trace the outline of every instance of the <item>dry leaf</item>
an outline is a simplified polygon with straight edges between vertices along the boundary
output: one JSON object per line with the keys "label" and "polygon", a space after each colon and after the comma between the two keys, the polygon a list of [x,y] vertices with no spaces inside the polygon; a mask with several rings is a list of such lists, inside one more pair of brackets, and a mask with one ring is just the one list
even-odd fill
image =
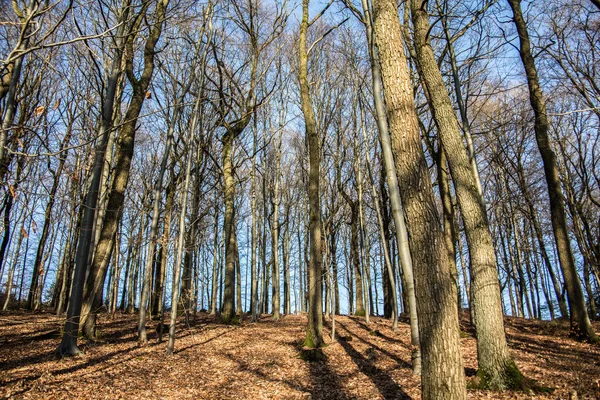
{"label": "dry leaf", "polygon": [[59,108],[61,103],[61,99],[59,98],[56,102],[54,106],[54,110],[58,109]]}
{"label": "dry leaf", "polygon": [[145,95],[146,100],[147,99],[151,99],[152,96],[150,91],[147,91]]}
{"label": "dry leaf", "polygon": [[[221,325],[216,317],[202,311],[193,318],[196,323],[186,327],[184,315],[179,318],[174,356],[164,356],[166,342],[157,345],[157,332],[167,332],[158,325],[159,321],[148,320],[149,346],[139,346],[137,338],[137,318],[135,314],[99,314],[97,321],[103,340],[92,344],[82,340],[88,350],[84,357],[58,361],[51,351],[58,345],[66,319],[47,312],[34,313],[15,310],[3,315],[0,325],[0,398],[66,398],[74,392],[78,397],[92,399],[119,398],[259,399],[335,400],[342,399],[421,399],[421,379],[412,375],[410,328],[407,323],[400,323],[397,331],[391,331],[391,320],[373,316],[370,327],[359,317],[336,316],[336,333],[355,340],[330,342],[331,320],[324,321],[324,335],[328,344],[321,351],[328,356],[326,361],[308,362],[301,359],[299,346],[305,335],[306,315],[287,315],[276,322],[268,315],[263,315],[257,323],[250,323],[250,316],[243,316],[238,326]],[[571,391],[576,390],[580,399],[595,399],[598,391],[596,382],[600,374],[600,347],[568,339],[569,321],[538,321],[506,317],[506,331],[513,356],[522,373],[542,388],[554,389],[553,393],[526,393],[513,391],[493,392],[482,390],[468,390],[468,398],[474,400],[490,399],[505,400],[535,398],[541,400],[568,399]],[[472,380],[477,370],[477,342],[473,336],[460,339],[467,380]],[[473,328],[469,327],[467,313],[461,313],[461,327],[470,335],[474,334]],[[600,331],[600,322],[593,321],[595,330]],[[375,328],[381,335],[370,335]],[[540,364],[547,357],[551,362]]]}
{"label": "dry leaf", "polygon": [[24,238],[28,238],[28,234],[26,230],[22,227],[21,232]]}
{"label": "dry leaf", "polygon": [[15,190],[13,186],[11,185],[9,185],[8,188],[10,193],[13,198],[17,197],[16,196]]}
{"label": "dry leaf", "polygon": [[44,113],[45,109],[45,107],[43,106],[38,106],[35,110],[35,115],[38,116]]}

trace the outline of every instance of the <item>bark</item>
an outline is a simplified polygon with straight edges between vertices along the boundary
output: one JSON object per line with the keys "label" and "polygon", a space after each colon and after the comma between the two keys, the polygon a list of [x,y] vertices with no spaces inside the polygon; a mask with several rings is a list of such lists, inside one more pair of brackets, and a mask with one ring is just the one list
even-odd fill
{"label": "bark", "polygon": [[571,334],[581,340],[598,341],[589,319],[580,280],[576,270],[575,263],[569,240],[564,199],[557,166],[556,156],[552,148],[548,134],[549,124],[545,101],[540,84],[525,20],[518,0],[507,0],[513,12],[514,20],[520,40],[520,55],[526,73],[530,97],[530,102],[535,116],[534,129],[538,148],[541,154],[548,191],[552,226],[559,260],[565,283],[570,311]]}
{"label": "bark", "polygon": [[[398,320],[399,312],[398,307],[396,286],[392,264],[389,252],[388,239],[386,236],[386,226],[385,226],[380,205],[380,200],[376,188],[374,179],[371,168],[371,164],[369,152],[366,150],[366,161],[368,174],[371,184],[373,197],[377,215],[380,238],[382,244],[384,260],[384,276],[388,278],[386,282],[384,278],[384,290],[388,291],[386,301],[390,303],[383,306],[389,306],[389,316],[392,320],[392,328],[395,332],[398,326]],[[363,134],[364,142],[367,143],[366,130],[363,123]],[[390,288],[385,288],[387,284]]]}
{"label": "bark", "polygon": [[287,227],[283,237],[282,252],[284,276],[284,304],[283,308],[284,310],[284,314],[288,315],[291,314],[291,302],[290,269],[290,265],[289,261],[290,255],[290,235]]}
{"label": "bark", "polygon": [[233,139],[242,131],[227,131],[222,140],[223,146],[223,153],[222,157],[223,163],[225,212],[224,217],[225,251],[225,276],[222,313],[221,317],[224,323],[231,323],[235,315],[235,245],[234,240],[235,220],[234,213],[235,185],[232,156],[233,148]]}
{"label": "bark", "polygon": [[5,196],[4,204],[3,223],[3,227],[4,233],[2,241],[0,245],[0,265],[4,266],[5,262],[6,251],[8,248],[11,236],[10,214],[14,203],[14,198],[11,193],[7,192]]}
{"label": "bark", "polygon": [[365,311],[363,290],[364,286],[363,279],[363,275],[361,269],[359,251],[359,230],[360,226],[359,205],[358,201],[353,200],[344,190],[341,184],[339,184],[338,189],[347,203],[350,210],[350,219],[348,223],[350,230],[350,261],[352,266],[355,282],[355,306],[354,315],[361,316],[365,316],[366,311]]}
{"label": "bark", "polygon": [[257,222],[256,187],[256,158],[257,142],[256,121],[255,123],[253,137],[253,151],[251,177],[251,242],[250,246],[251,256],[251,302],[250,306],[252,315],[252,322],[257,322],[258,306],[258,276],[256,251],[257,249]]}
{"label": "bark", "polygon": [[440,142],[440,147],[435,155],[435,159],[437,170],[438,187],[442,203],[443,227],[445,244],[448,252],[449,266],[452,279],[457,288],[457,299],[458,309],[461,309],[461,293],[456,260],[456,248],[457,234],[455,226],[455,215],[448,177],[446,156]]}
{"label": "bark", "polygon": [[241,268],[239,256],[239,245],[237,237],[237,233],[234,234],[235,248],[235,256],[236,278],[236,297],[237,311],[238,315],[242,315],[244,311],[243,312],[242,299]]}
{"label": "bark", "polygon": [[385,102],[399,186],[409,234],[409,243],[413,260],[415,289],[419,319],[419,333],[422,356],[422,367],[421,382],[423,399],[466,399],[466,388],[459,339],[455,293],[449,274],[447,255],[440,226],[440,221],[421,143],[412,89],[397,10],[396,2],[391,0],[376,0],[373,6],[375,42],[378,48]]}
{"label": "bark", "polygon": [[217,300],[218,278],[218,255],[219,251],[218,230],[219,209],[215,207],[214,235],[213,252],[213,264],[211,294],[211,307],[210,314],[215,315],[217,311]]}
{"label": "bark", "polygon": [[[172,120],[168,128],[166,141],[157,178],[154,186],[153,197],[152,217],[150,227],[149,242],[147,246],[148,251],[145,268],[145,274],[142,287],[141,303],[138,324],[138,341],[141,343],[147,343],[146,324],[146,305],[149,295],[152,279],[153,265],[155,265],[155,252],[160,212],[161,195],[163,191],[163,181],[170,153],[171,146],[173,139],[173,133],[178,114],[178,105],[176,105]],[[159,279],[155,280],[158,282],[162,276],[162,272],[160,268],[156,268],[155,274]],[[160,297],[155,297],[154,299],[155,303]],[[157,292],[155,296],[160,296]]]}
{"label": "bark", "polygon": [[[412,262],[406,226],[397,173],[395,166],[390,135],[386,121],[381,84],[382,84],[382,72],[379,58],[375,47],[378,43],[374,39],[374,23],[367,0],[363,0],[362,4],[366,22],[366,28],[371,64],[372,83],[378,130],[379,132],[386,177],[389,190],[391,210],[396,229],[396,235],[402,271],[403,293],[407,299],[410,321],[413,374],[419,374],[421,370],[421,359],[418,321]],[[389,279],[395,279],[395,275],[391,275],[388,270]]]}
{"label": "bark", "polygon": [[[85,197],[83,213],[79,230],[75,260],[75,269],[72,281],[66,320],[62,341],[56,352],[62,356],[74,356],[80,354],[77,344],[77,339],[81,314],[84,286],[89,254],[91,249],[92,233],[97,202],[108,140],[113,123],[113,112],[116,88],[119,77],[123,51],[121,38],[125,29],[122,24],[122,28],[116,31],[117,43],[105,94],[103,101],[100,139],[95,150],[94,160],[91,184]],[[127,20],[127,10],[123,16],[123,20]]]}
{"label": "bark", "polygon": [[[279,248],[279,202],[279,177],[280,173],[279,168],[279,153],[276,157],[277,159],[275,165],[275,178],[273,193],[273,209],[271,227],[271,242],[272,264],[272,306],[273,320],[277,321],[280,317],[280,281]],[[279,151],[282,149],[279,145]],[[278,142],[281,143],[281,138]]]}
{"label": "bark", "polygon": [[470,258],[473,293],[473,314],[477,331],[478,373],[482,381],[482,387],[499,390],[503,390],[519,383],[521,379],[515,379],[520,373],[509,353],[504,330],[502,304],[494,249],[485,208],[477,186],[477,180],[474,175],[470,158],[465,148],[455,113],[429,40],[430,27],[426,0],[411,0],[411,14],[414,27],[415,51],[420,74],[429,95],[430,107],[445,152],[457,195],[458,202],[465,226]]}
{"label": "bark", "polygon": [[517,170],[519,175],[519,185],[528,208],[529,212],[529,218],[533,227],[543,261],[546,268],[550,276],[553,286],[556,298],[557,298],[561,314],[565,319],[569,314],[565,299],[559,282],[554,271],[544,243],[543,234],[527,184],[526,185],[523,169],[520,165]]}
{"label": "bark", "polygon": [[[94,323],[91,327],[86,322],[87,316],[92,312],[98,295],[102,290],[110,258],[110,254],[114,246],[115,235],[123,213],[123,206],[125,194],[129,179],[135,141],[137,120],[141,111],[154,70],[155,49],[164,25],[166,10],[170,0],[160,0],[156,6],[153,25],[144,45],[143,69],[139,80],[134,74],[134,55],[133,44],[135,40],[135,35],[129,35],[125,48],[125,71],[133,92],[116,144],[114,174],[107,202],[106,210],[100,234],[88,275],[84,297],[81,325],[86,327],[86,335],[94,336]],[[147,17],[143,11],[135,17],[140,24],[142,19]],[[137,29],[134,23],[133,29]]]}
{"label": "bark", "polygon": [[171,232],[172,212],[174,207],[176,179],[171,169],[171,175],[170,182],[165,191],[166,200],[165,202],[163,226],[163,233],[160,240],[157,262],[157,266],[155,271],[154,286],[152,297],[152,315],[158,316],[162,315],[163,307],[163,297],[165,282],[167,268],[169,244]]}
{"label": "bark", "polygon": [[20,227],[21,227],[12,259],[11,265],[9,268],[8,278],[6,284],[5,299],[2,308],[3,312],[7,310],[11,300],[11,294],[14,283],[13,283],[17,266],[22,242],[24,229],[26,218],[24,215]]}
{"label": "bark", "polygon": [[299,63],[298,76],[300,88],[301,106],[305,124],[305,137],[308,145],[309,161],[308,195],[309,205],[309,234],[310,256],[308,266],[308,294],[309,300],[308,319],[305,343],[307,347],[317,348],[323,346],[322,292],[321,288],[322,276],[322,249],[320,195],[320,161],[321,157],[320,138],[315,119],[308,78],[308,58],[307,33],[309,26],[309,0],[302,0],[302,18],[300,26],[299,43]]}

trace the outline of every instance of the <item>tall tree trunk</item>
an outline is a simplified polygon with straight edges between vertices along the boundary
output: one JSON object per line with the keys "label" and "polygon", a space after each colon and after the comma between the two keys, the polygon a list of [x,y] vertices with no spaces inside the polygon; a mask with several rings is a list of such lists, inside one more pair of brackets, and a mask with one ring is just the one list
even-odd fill
{"label": "tall tree trunk", "polygon": [[[134,47],[135,35],[130,35],[127,39],[125,54],[125,71],[133,92],[125,117],[125,121],[120,130],[116,146],[114,174],[107,202],[107,206],[98,241],[88,275],[82,309],[82,320],[80,324],[85,327],[86,335],[91,335],[93,339],[95,334],[94,324],[85,324],[89,313],[94,312],[93,307],[99,293],[101,293],[114,243],[115,235],[122,216],[125,193],[128,183],[135,142],[137,120],[141,111],[154,70],[155,49],[164,25],[166,10],[170,0],[159,0],[156,6],[153,25],[144,46],[143,69],[139,80],[134,73]],[[137,23],[146,18],[145,11],[135,17]]]}
{"label": "tall tree trunk", "polygon": [[185,161],[186,168],[185,173],[184,183],[181,194],[180,214],[179,219],[178,234],[173,272],[173,276],[171,292],[171,306],[169,330],[169,338],[166,351],[167,356],[173,354],[175,339],[175,333],[180,292],[181,269],[184,247],[186,227],[186,218],[191,169],[193,161],[193,137],[195,129],[195,122],[198,115],[198,108],[197,107],[200,102],[200,97],[198,97],[194,111],[194,119],[190,128],[187,139],[184,144],[188,146]]}
{"label": "tall tree trunk", "polygon": [[438,187],[442,203],[443,224],[444,238],[448,254],[450,265],[450,270],[451,276],[457,288],[457,300],[458,308],[460,311],[461,307],[460,285],[456,260],[456,248],[457,234],[455,226],[455,215],[454,210],[448,177],[446,156],[440,141],[439,146],[435,159],[437,170]]}
{"label": "tall tree trunk", "polygon": [[[382,67],[375,46],[379,46],[376,39],[377,34],[367,0],[363,0],[362,4],[365,15],[367,38],[371,63],[372,84],[377,121],[386,179],[388,184],[392,217],[396,228],[396,237],[399,249],[400,263],[402,270],[402,277],[403,293],[407,299],[411,331],[411,356],[413,367],[413,374],[418,375],[421,371],[421,358],[418,321],[412,262],[409,246],[408,237],[396,168],[394,164],[394,159],[390,135],[386,121],[382,90]],[[391,275],[387,279],[395,279],[395,275]]]}
{"label": "tall tree trunk", "polygon": [[[389,252],[388,240],[386,232],[386,228],[380,205],[380,199],[376,189],[375,183],[371,167],[371,163],[369,151],[365,151],[366,159],[367,169],[372,189],[373,198],[378,220],[378,224],[383,253],[384,265],[383,269],[384,273],[384,291],[387,291],[387,297],[385,297],[384,312],[386,312],[385,307],[389,307],[389,315],[392,319],[392,328],[395,332],[398,326],[398,318],[399,314],[397,296],[396,284],[394,276],[393,268]],[[363,122],[362,130],[364,142],[367,143],[366,130]],[[382,188],[385,189],[384,184]],[[377,290],[374,292],[377,294]]]}
{"label": "tall tree trunk", "polygon": [[227,131],[222,140],[223,146],[223,155],[224,195],[225,209],[223,230],[225,239],[225,276],[222,315],[221,315],[223,323],[231,323],[235,315],[235,249],[234,242],[235,218],[234,214],[235,186],[232,155],[233,149],[233,142],[236,136],[236,132]]}
{"label": "tall tree trunk", "polygon": [[219,231],[218,226],[219,214],[219,210],[217,206],[215,206],[214,236],[213,247],[213,267],[212,274],[211,297],[211,307],[210,314],[214,316],[217,312],[217,301],[218,277],[219,259],[218,255],[219,251],[219,246],[218,233]]}
{"label": "tall tree trunk", "polygon": [[257,322],[258,306],[258,282],[257,257],[257,223],[256,186],[256,162],[257,140],[257,136],[256,119],[254,119],[253,140],[253,151],[251,177],[251,242],[250,246],[251,256],[251,304],[252,322]]}
{"label": "tall tree trunk", "polygon": [[[147,247],[148,254],[147,255],[145,269],[145,275],[142,287],[141,305],[138,322],[138,341],[142,343],[147,343],[146,325],[146,309],[145,305],[149,295],[152,278],[153,267],[156,263],[154,251],[156,248],[160,211],[160,207],[163,189],[163,182],[168,160],[170,156],[171,147],[176,120],[178,120],[179,104],[174,107],[174,113],[168,127],[167,136],[165,146],[153,192],[153,202],[149,241]],[[158,262],[160,267],[155,269],[155,287],[152,304],[156,311],[155,315],[159,314],[158,303],[161,297],[162,285],[161,278],[163,274],[162,269],[166,267],[161,261]],[[167,198],[170,194],[172,204],[174,196],[174,191],[171,187],[171,190],[167,189]],[[162,248],[164,252],[164,246],[169,242],[163,241]],[[165,214],[165,227],[167,217]],[[169,216],[169,228],[170,226],[170,214]]]}
{"label": "tall tree trunk", "polygon": [[27,219],[26,215],[23,215],[23,219],[20,226],[19,236],[18,237],[16,246],[12,257],[11,264],[9,267],[8,278],[6,284],[5,299],[2,308],[3,312],[7,310],[11,300],[11,294],[14,283],[15,274],[18,263],[20,251],[25,230],[24,231],[25,222]]}
{"label": "tall tree trunk", "polygon": [[306,338],[304,343],[307,347],[318,348],[324,345],[322,331],[323,326],[322,311],[322,249],[320,195],[320,162],[321,158],[320,135],[317,128],[310,92],[310,87],[308,79],[308,59],[307,32],[310,25],[309,20],[309,0],[302,0],[302,18],[300,26],[299,43],[299,66],[298,75],[300,87],[301,105],[305,123],[305,134],[309,155],[309,175],[308,184],[310,255],[308,269],[308,282],[309,304]]}
{"label": "tall tree trunk", "polygon": [[96,146],[94,160],[91,184],[85,197],[83,214],[79,230],[75,260],[75,269],[72,282],[66,321],[62,340],[56,351],[62,356],[74,356],[80,353],[77,344],[77,340],[81,314],[84,287],[89,255],[91,249],[92,233],[102,173],[109,136],[113,125],[113,114],[116,91],[119,78],[121,74],[121,65],[123,53],[123,37],[125,29],[124,21],[128,19],[129,10],[125,9],[121,19],[122,24],[116,33],[117,42],[102,106],[102,117],[100,133],[100,140]]}
{"label": "tall tree trunk", "polygon": [[282,254],[283,259],[284,279],[284,314],[288,315],[291,314],[291,292],[290,269],[290,264],[289,260],[290,256],[290,236],[288,227],[287,226],[283,237]]}
{"label": "tall tree trunk", "polygon": [[513,12],[514,20],[520,40],[520,55],[526,73],[530,97],[530,102],[534,112],[535,121],[534,126],[536,140],[542,159],[548,191],[552,226],[560,264],[564,277],[570,311],[571,332],[574,337],[583,340],[596,341],[598,340],[594,332],[587,312],[581,283],[575,267],[575,263],[569,240],[564,200],[556,160],[556,156],[552,148],[548,135],[549,124],[544,96],[539,81],[537,70],[531,49],[531,45],[525,20],[523,16],[519,0],[507,0]]}
{"label": "tall tree trunk", "polygon": [[234,232],[235,254],[236,282],[236,297],[237,311],[238,315],[242,315],[244,311],[242,305],[242,288],[241,269],[241,265],[239,255],[239,244],[237,236],[237,233]]}
{"label": "tall tree trunk", "polygon": [[277,159],[275,167],[275,180],[273,192],[273,209],[271,227],[271,238],[272,268],[272,306],[273,320],[277,321],[280,317],[280,281],[279,248],[279,168],[279,163]]}
{"label": "tall tree trunk", "polygon": [[418,66],[429,96],[430,106],[449,165],[464,223],[469,249],[473,290],[473,313],[477,331],[478,371],[482,387],[499,390],[517,386],[521,383],[520,373],[508,350],[504,329],[502,305],[496,265],[495,252],[486,214],[485,206],[479,193],[470,158],[466,151],[453,107],[429,40],[430,26],[426,0],[411,0],[411,14],[414,27],[414,39]]}
{"label": "tall tree trunk", "polygon": [[413,260],[415,289],[419,319],[419,333],[422,355],[422,398],[427,399],[466,399],[466,388],[459,340],[455,290],[449,275],[449,266],[434,195],[421,142],[407,61],[404,54],[404,46],[396,2],[391,0],[375,0],[373,6],[375,42],[378,48],[384,95],[397,174],[409,235],[409,243]]}

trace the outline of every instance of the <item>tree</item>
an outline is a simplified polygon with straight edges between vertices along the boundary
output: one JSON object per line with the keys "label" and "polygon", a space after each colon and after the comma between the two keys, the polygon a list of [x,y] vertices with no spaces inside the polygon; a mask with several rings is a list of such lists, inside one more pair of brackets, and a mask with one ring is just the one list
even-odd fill
{"label": "tree", "polygon": [[409,235],[409,242],[415,274],[415,291],[417,298],[417,312],[419,316],[419,333],[422,356],[422,395],[424,399],[466,399],[466,388],[459,340],[455,289],[450,279],[449,264],[440,225],[440,221],[421,143],[411,83],[404,51],[403,39],[395,1],[378,0],[373,2],[373,13],[375,40],[379,54],[384,95],[392,145]]}
{"label": "tree", "polygon": [[309,156],[308,199],[309,203],[309,235],[310,255],[308,267],[308,319],[305,346],[312,348],[317,348],[323,345],[322,293],[321,289],[322,273],[322,247],[320,193],[320,165],[321,159],[320,136],[316,125],[308,78],[308,59],[310,51],[313,47],[314,43],[309,47],[307,43],[308,29],[316,20],[309,20],[309,6],[310,0],[302,0],[302,18],[300,26],[298,45],[298,78],[300,90],[301,105],[305,126],[305,135]]}
{"label": "tree", "polygon": [[475,325],[477,330],[478,372],[483,387],[499,390],[518,386],[521,382],[520,373],[509,353],[504,330],[502,307],[494,247],[484,204],[478,190],[477,179],[470,159],[464,146],[456,116],[428,37],[430,27],[426,1],[418,0],[411,0],[411,15],[414,27],[414,46],[420,75],[425,85],[431,110],[443,147],[457,194],[457,198],[464,224],[470,254],[473,294],[472,303]]}
{"label": "tree", "polygon": [[542,158],[544,170],[548,191],[554,237],[567,292],[570,311],[571,331],[572,335],[581,340],[588,340],[594,342],[598,340],[591,325],[587,312],[580,280],[575,267],[575,262],[571,248],[568,233],[564,199],[561,187],[555,154],[548,135],[549,124],[545,101],[531,49],[531,43],[525,20],[518,0],[508,0],[513,14],[513,19],[519,36],[520,46],[520,55],[526,74],[529,91],[530,102],[535,116],[534,128],[537,145]]}

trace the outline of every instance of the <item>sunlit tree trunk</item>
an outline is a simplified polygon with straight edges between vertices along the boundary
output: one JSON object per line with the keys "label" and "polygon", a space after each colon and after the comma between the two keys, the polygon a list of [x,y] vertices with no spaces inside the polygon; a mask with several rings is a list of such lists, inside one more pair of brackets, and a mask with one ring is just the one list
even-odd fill
{"label": "sunlit tree trunk", "polygon": [[[396,235],[402,271],[402,278],[403,292],[407,300],[411,330],[411,358],[413,366],[413,374],[419,374],[421,370],[421,359],[417,311],[412,260],[408,241],[408,237],[397,174],[389,131],[385,113],[386,109],[383,102],[384,96],[382,92],[382,74],[380,62],[376,45],[374,23],[372,19],[370,8],[367,1],[363,0],[362,5],[365,16],[367,39],[371,63],[372,84],[374,96],[374,101],[383,159],[383,165],[388,186],[392,217],[396,228]],[[395,275],[386,270],[389,280],[395,279]],[[390,285],[391,295],[396,296]]]}
{"label": "sunlit tree trunk", "polygon": [[309,177],[308,181],[310,254],[308,269],[308,285],[309,301],[308,320],[305,343],[307,347],[319,348],[323,345],[322,293],[321,289],[322,275],[322,249],[321,226],[320,191],[320,163],[321,155],[320,136],[317,129],[311,97],[308,76],[308,57],[307,34],[309,26],[309,0],[302,0],[302,17],[299,36],[299,63],[298,76],[300,88],[301,106],[305,124],[305,135],[308,146],[309,158]]}
{"label": "sunlit tree trunk", "polygon": [[[120,129],[115,152],[115,167],[105,213],[100,234],[88,275],[84,297],[80,324],[85,327],[86,337],[95,338],[95,328],[94,317],[91,324],[87,324],[87,319],[97,301],[96,294],[101,293],[109,261],[110,254],[114,244],[115,235],[123,213],[123,206],[125,194],[129,179],[135,141],[137,120],[140,114],[154,70],[155,49],[164,25],[166,10],[170,0],[160,0],[156,6],[153,24],[148,37],[144,45],[143,69],[139,80],[134,73],[134,47],[135,35],[128,36],[125,48],[125,72],[133,91],[125,117],[125,121]],[[133,29],[137,30],[139,25],[146,16],[144,11],[137,15]]]}
{"label": "sunlit tree trunk", "polygon": [[419,333],[422,356],[422,367],[421,382],[423,399],[466,399],[466,388],[459,339],[455,290],[450,279],[448,260],[440,225],[440,220],[421,142],[413,96],[412,85],[404,52],[404,46],[396,2],[391,0],[376,0],[373,4],[375,42],[378,48],[384,94],[391,139],[399,185],[409,234],[409,242],[414,270],[414,279],[419,319]]}
{"label": "sunlit tree trunk", "polygon": [[465,148],[455,113],[432,48],[429,39],[430,26],[426,0],[411,0],[411,14],[414,27],[414,44],[419,70],[427,91],[431,110],[448,162],[464,224],[469,250],[473,290],[473,312],[475,325],[477,330],[478,374],[482,381],[482,387],[501,390],[518,385],[521,380],[514,378],[520,374],[508,350],[504,329],[502,304],[496,264],[495,252],[487,218],[485,206],[479,193],[477,182],[473,172],[473,165]]}

